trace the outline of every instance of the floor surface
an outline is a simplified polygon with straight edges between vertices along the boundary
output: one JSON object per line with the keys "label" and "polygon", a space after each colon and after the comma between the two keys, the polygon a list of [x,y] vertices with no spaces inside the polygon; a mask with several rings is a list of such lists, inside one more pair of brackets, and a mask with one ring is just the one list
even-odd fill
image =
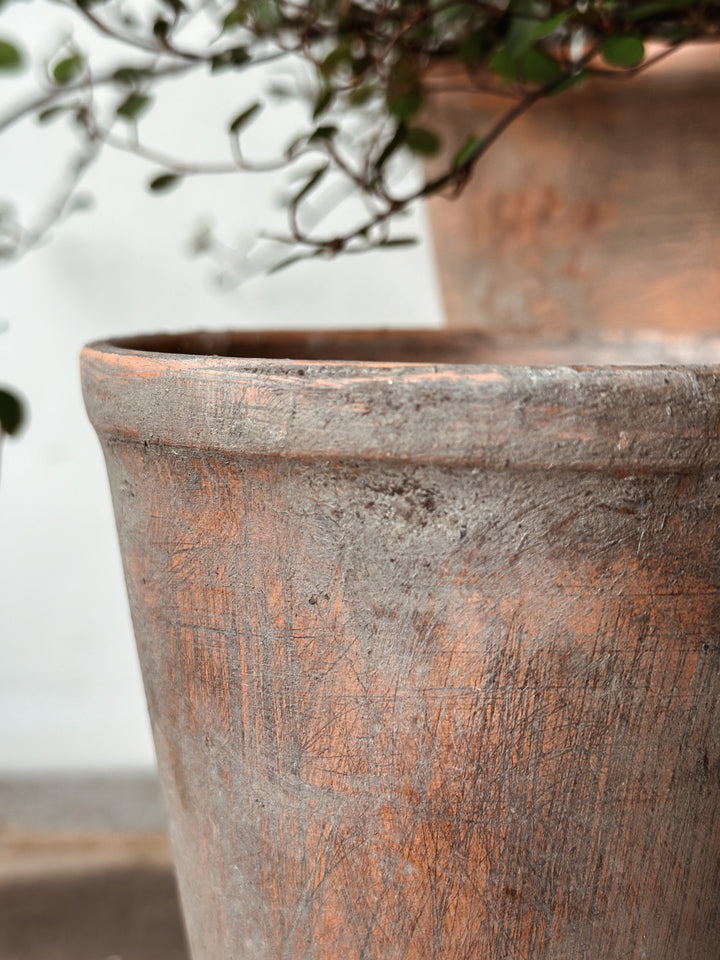
{"label": "floor surface", "polygon": [[189,960],[159,795],[153,778],[48,779],[0,780],[0,960]]}

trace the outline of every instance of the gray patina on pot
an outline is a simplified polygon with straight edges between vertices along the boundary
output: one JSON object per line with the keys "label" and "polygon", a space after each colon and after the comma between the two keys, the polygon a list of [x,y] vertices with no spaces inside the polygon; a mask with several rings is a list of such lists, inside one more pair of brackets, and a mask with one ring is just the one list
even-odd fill
{"label": "gray patina on pot", "polygon": [[720,937],[720,533],[720,367],[502,366],[498,344],[465,334],[296,334],[156,337],[87,347],[82,358],[87,407],[105,450],[193,957],[202,960],[717,960]]}

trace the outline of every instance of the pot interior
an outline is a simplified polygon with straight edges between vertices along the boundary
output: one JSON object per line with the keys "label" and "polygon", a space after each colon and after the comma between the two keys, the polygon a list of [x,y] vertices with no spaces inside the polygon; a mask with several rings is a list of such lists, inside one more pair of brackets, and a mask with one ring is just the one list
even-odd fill
{"label": "pot interior", "polygon": [[578,365],[715,364],[720,362],[720,336],[691,336],[642,331],[582,334],[561,337],[522,333],[490,334],[476,330],[444,330],[348,330],[224,332],[203,331],[173,334],[159,334],[113,339],[112,346],[137,351],[176,355],[269,359],[309,362],[472,364],[533,365],[565,364]]}

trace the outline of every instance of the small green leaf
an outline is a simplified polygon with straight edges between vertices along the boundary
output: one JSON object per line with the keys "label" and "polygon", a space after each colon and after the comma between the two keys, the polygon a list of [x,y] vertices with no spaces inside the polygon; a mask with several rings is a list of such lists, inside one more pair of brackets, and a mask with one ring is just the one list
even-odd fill
{"label": "small green leaf", "polygon": [[370,70],[375,65],[373,60],[370,56],[364,55],[357,57],[353,57],[351,61],[351,68],[353,76],[357,78],[362,76]]}
{"label": "small green leaf", "polygon": [[482,145],[482,140],[475,136],[469,136],[461,148],[457,152],[454,157],[452,163],[453,168],[457,170],[465,165]]}
{"label": "small green leaf", "polygon": [[352,58],[351,56],[350,45],[348,41],[341,41],[324,59],[320,65],[320,70],[324,75],[329,76],[350,62]]}
{"label": "small green leaf", "polygon": [[538,24],[537,20],[527,18],[519,15],[512,20],[505,42],[504,47],[508,54],[514,59],[516,59],[532,47],[537,38],[537,32]]}
{"label": "small green leaf", "polygon": [[0,71],[12,71],[20,69],[23,64],[23,56],[20,50],[16,45],[5,39],[0,39]]}
{"label": "small green leaf", "polygon": [[315,120],[330,107],[334,98],[334,92],[331,87],[324,85],[320,90],[317,96],[314,106],[312,116],[313,120]]}
{"label": "small green leaf", "polygon": [[349,95],[348,98],[349,103],[354,106],[362,106],[375,96],[377,92],[376,88],[369,84],[364,84],[352,90]]}
{"label": "small green leaf", "polygon": [[54,67],[52,71],[53,80],[60,85],[65,85],[71,82],[80,74],[84,66],[84,59],[81,54],[76,53],[59,61]]}
{"label": "small green leaf", "polygon": [[549,94],[553,96],[560,94],[586,79],[588,71],[580,70],[571,74],[554,85]]}
{"label": "small green leaf", "polygon": [[381,241],[377,246],[384,247],[404,247],[417,245],[419,241],[416,237],[398,237],[396,238],[387,238]]}
{"label": "small green leaf", "polygon": [[606,63],[612,66],[624,68],[631,68],[640,64],[644,58],[645,52],[643,42],[640,38],[628,35],[616,35],[606,37],[603,41],[601,49],[602,56]]}
{"label": "small green leaf", "polygon": [[275,0],[248,0],[248,5],[249,11],[255,23],[260,32],[268,32],[273,30],[282,22],[283,14],[280,4]]}
{"label": "small green leaf", "polygon": [[503,47],[495,51],[488,64],[489,69],[507,81],[519,81],[524,83],[543,84],[548,83],[557,77],[561,70],[559,63],[552,57],[543,51],[533,47],[518,56],[513,56],[507,48]]}
{"label": "small green leaf", "polygon": [[567,21],[575,12],[573,4],[570,8],[563,10],[549,18],[541,22],[538,27],[537,34],[538,39],[548,37]]}
{"label": "small green leaf", "polygon": [[253,118],[263,106],[258,102],[256,102],[235,117],[229,126],[229,131],[234,134],[238,134]]}
{"label": "small green leaf", "polygon": [[459,57],[462,62],[470,64],[475,64],[484,59],[490,48],[490,42],[486,30],[481,29],[468,34],[462,41],[459,52]]}
{"label": "small green leaf", "polygon": [[522,82],[542,85],[550,82],[557,78],[561,71],[559,63],[552,57],[543,51],[533,47],[520,57],[517,62],[518,74]]}
{"label": "small green leaf", "polygon": [[24,420],[24,413],[22,405],[19,399],[13,394],[3,389],[0,389],[0,432],[9,435],[15,434],[20,428]]}
{"label": "small green leaf", "polygon": [[267,89],[268,94],[273,98],[279,100],[287,100],[293,96],[293,91],[288,87],[279,83],[272,83]]}
{"label": "small green leaf", "polygon": [[375,170],[379,173],[390,158],[405,142],[407,134],[407,127],[401,122],[397,128],[392,138],[386,143],[375,164]]}
{"label": "small green leaf", "polygon": [[333,125],[323,125],[317,127],[309,137],[307,142],[314,142],[326,140],[330,140],[338,133],[338,128]]}
{"label": "small green leaf", "polygon": [[127,66],[116,69],[113,75],[113,79],[117,82],[129,86],[131,86],[148,77],[150,73],[146,70],[130,66]]}
{"label": "small green leaf", "polygon": [[330,167],[326,165],[315,170],[297,194],[292,198],[292,205],[297,206],[316,186],[324,176]]}
{"label": "small green leaf", "polygon": [[493,53],[488,63],[488,68],[491,72],[496,74],[506,81],[512,81],[516,80],[518,76],[517,65],[515,60],[505,48],[500,48]]}
{"label": "small green leaf", "polygon": [[245,46],[237,46],[221,53],[213,57],[211,61],[211,70],[213,73],[223,69],[242,66],[251,61],[251,55]]}
{"label": "small green leaf", "polygon": [[69,202],[67,209],[69,213],[84,212],[93,208],[95,204],[94,198],[90,193],[82,192],[74,195]]}
{"label": "small green leaf", "polygon": [[632,22],[636,22],[646,18],[675,12],[689,7],[693,5],[694,0],[649,0],[649,2],[633,4],[629,8],[625,14],[626,19]]}
{"label": "small green leaf", "polygon": [[180,175],[171,173],[164,173],[153,178],[149,183],[149,189],[154,192],[159,193],[168,191],[179,184],[183,178]]}
{"label": "small green leaf", "polygon": [[151,97],[147,95],[132,93],[120,104],[116,107],[116,115],[126,120],[134,121],[148,108],[152,101]]}
{"label": "small green leaf", "polygon": [[281,271],[302,260],[308,259],[307,255],[294,255],[278,262],[268,269],[268,274],[273,274]]}
{"label": "small green leaf", "polygon": [[570,17],[575,10],[571,8],[562,11],[543,21],[523,16],[518,16],[512,21],[505,44],[505,49],[515,59],[521,56],[531,49],[537,41],[550,35]]}
{"label": "small green leaf", "polygon": [[37,116],[37,121],[42,124],[48,123],[57,118],[65,112],[73,108],[71,108],[66,105],[56,105],[42,110]]}
{"label": "small green leaf", "polygon": [[186,5],[180,0],[161,0],[165,5],[172,10],[176,18],[177,18],[187,11]]}
{"label": "small green leaf", "polygon": [[428,130],[418,127],[407,129],[406,142],[407,147],[413,152],[425,156],[431,156],[436,154],[440,148],[440,140],[435,134]]}
{"label": "small green leaf", "polygon": [[394,98],[388,102],[389,111],[400,120],[405,121],[417,113],[422,105],[422,95],[420,91],[416,89],[406,92]]}
{"label": "small green leaf", "polygon": [[224,18],[221,25],[221,33],[227,32],[235,28],[243,26],[245,23],[247,18],[247,14],[244,6],[233,8]]}
{"label": "small green leaf", "polygon": [[159,17],[155,19],[153,26],[153,34],[159,39],[166,39],[169,33],[171,26],[167,21]]}

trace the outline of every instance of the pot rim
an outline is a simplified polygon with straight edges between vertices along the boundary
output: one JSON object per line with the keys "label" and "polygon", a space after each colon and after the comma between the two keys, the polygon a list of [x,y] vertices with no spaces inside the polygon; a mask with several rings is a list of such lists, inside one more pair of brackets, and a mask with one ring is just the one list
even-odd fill
{"label": "pot rim", "polygon": [[[105,445],[122,441],[144,445],[212,451],[223,456],[423,462],[485,468],[590,470],[626,474],[654,472],[684,473],[720,469],[720,364],[510,364],[476,362],[483,349],[491,354],[501,339],[478,332],[434,330],[292,331],[169,334],[115,339],[89,344],[82,352],[83,391],[90,419]],[[211,351],[223,344],[251,352],[262,344],[304,344],[305,353],[331,342],[355,349],[356,359],[273,356],[219,356]],[[414,342],[420,361],[358,359],[370,343],[405,349]],[[540,341],[568,351],[578,340]],[[426,359],[442,343],[445,363]],[[614,346],[651,342],[632,335]],[[505,344],[529,343],[525,336],[505,338]],[[180,352],[188,345],[202,347],[203,353]],[[467,358],[462,362],[446,362],[450,354]]]}

